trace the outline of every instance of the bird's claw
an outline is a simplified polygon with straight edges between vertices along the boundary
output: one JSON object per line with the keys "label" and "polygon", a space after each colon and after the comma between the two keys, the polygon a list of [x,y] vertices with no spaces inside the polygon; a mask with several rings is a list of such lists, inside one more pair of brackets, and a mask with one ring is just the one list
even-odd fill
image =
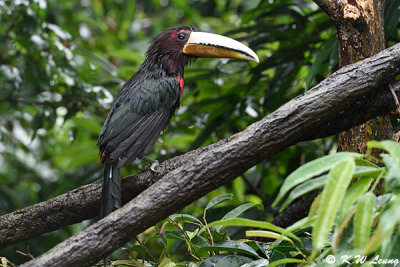
{"label": "bird's claw", "polygon": [[150,169],[151,171],[156,172],[155,168],[156,168],[158,164],[159,166],[159,162],[158,160],[154,160],[146,156],[144,156],[140,157],[140,158],[149,162],[150,164],[145,166],[145,167],[146,170]]}
{"label": "bird's claw", "polygon": [[156,172],[155,167],[156,169],[157,165],[159,165],[159,162],[156,160],[154,160],[151,164],[149,168],[151,170],[154,172]]}

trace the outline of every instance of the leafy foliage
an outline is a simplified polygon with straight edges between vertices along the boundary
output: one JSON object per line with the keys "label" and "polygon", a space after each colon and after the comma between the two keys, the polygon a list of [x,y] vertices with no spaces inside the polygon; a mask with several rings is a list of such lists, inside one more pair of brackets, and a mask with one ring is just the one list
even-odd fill
{"label": "leafy foliage", "polygon": [[[325,162],[333,162],[331,154],[305,164],[290,175],[301,172],[310,179],[322,172],[328,171],[320,197],[315,199],[316,205],[310,209],[309,216],[284,229],[265,221],[240,218],[241,214],[236,211],[252,209],[254,205],[247,203],[227,212],[221,219],[209,223],[205,220],[208,211],[231,199],[232,195],[226,194],[215,197],[206,206],[202,220],[196,218],[188,214],[174,214],[154,228],[159,234],[143,239],[139,250],[137,245],[131,245],[128,249],[131,260],[117,261],[113,265],[123,264],[127,265],[145,261],[150,265],[167,263],[173,266],[185,266],[188,262],[179,262],[180,258],[176,253],[172,254],[168,252],[179,244],[185,247],[193,262],[200,262],[199,266],[276,266],[287,263],[324,265],[328,255],[335,254],[337,260],[334,266],[341,266],[341,255],[347,255],[347,260],[356,262],[358,255],[363,255],[372,260],[383,256],[387,259],[399,259],[396,247],[399,237],[400,216],[394,214],[400,207],[399,196],[399,185],[391,187],[392,179],[400,180],[399,172],[392,176],[394,170],[399,167],[399,158],[400,144],[393,141],[369,142],[369,148],[378,148],[386,150],[389,154],[382,154],[386,165],[382,167],[374,166],[377,172],[356,172],[357,168],[365,167],[365,162],[362,158],[379,161],[371,156],[352,153],[334,153],[336,161],[327,169]],[[145,247],[156,237],[163,250],[158,260],[153,256],[146,256],[152,252]],[[232,239],[232,226],[251,230],[245,230],[245,239]],[[385,194],[376,197],[373,191],[382,180],[385,185]],[[293,184],[292,180],[286,179],[282,187]],[[311,183],[301,182],[308,185],[309,190],[316,189]],[[144,255],[143,259],[138,257]]]}
{"label": "leafy foliage", "polygon": [[[176,24],[196,25],[199,30],[221,33],[247,43],[256,51],[260,59],[260,64],[221,59],[200,59],[185,70],[185,89],[180,107],[169,126],[154,148],[151,157],[163,160],[229,136],[245,128],[323,79],[337,68],[338,51],[334,24],[310,0],[246,1],[206,0],[134,1],[0,0],[0,46],[3,52],[0,57],[0,215],[50,198],[101,178],[103,168],[98,162],[97,138],[114,96],[122,85],[139,67],[151,37]],[[196,255],[190,244],[210,244],[207,235],[209,231],[218,242],[226,241],[227,236],[236,241],[245,234],[242,230],[228,228],[227,222],[249,224],[238,217],[242,215],[265,226],[263,232],[255,232],[255,222],[248,233],[276,239],[275,245],[268,249],[254,241],[241,242],[252,248],[262,258],[255,260],[247,255],[210,255],[209,250],[200,252],[209,257],[201,262],[207,266],[231,262],[236,258],[249,266],[265,265],[266,260],[273,265],[306,260],[295,247],[307,256],[312,242],[307,234],[314,217],[279,231],[265,221],[271,221],[276,211],[269,206],[280,188],[279,197],[275,204],[288,192],[290,196],[280,208],[284,209],[294,200],[310,191],[324,186],[334,163],[317,172],[294,172],[299,166],[329,153],[336,148],[332,137],[299,144],[271,157],[228,184],[185,208],[180,216],[171,217],[167,227],[193,227],[183,231],[165,230],[165,235],[153,235],[153,228],[143,235],[149,239],[146,245],[130,244],[129,249],[116,252],[113,256],[126,262],[125,252],[131,253],[138,259],[137,253],[144,255],[154,254],[157,259],[144,259],[165,265],[172,264],[166,253],[182,255],[182,261],[194,259],[187,256],[186,251]],[[35,257],[85,227],[89,222],[83,222],[13,246],[0,252],[17,265],[28,258],[15,253],[16,249],[27,252],[27,246]],[[344,197],[339,218],[345,217],[356,201],[367,192],[372,178],[381,175],[383,168],[362,164],[361,159],[356,159],[353,176],[364,177],[351,185]],[[399,0],[386,0],[385,27],[388,47],[399,40]],[[398,186],[396,160],[383,156],[387,168],[386,185],[390,192]],[[394,226],[387,221],[373,237],[378,239],[392,235]],[[138,161],[123,170],[123,175],[135,173],[145,165]],[[222,195],[219,200],[231,199],[229,207],[211,204],[210,200]],[[364,244],[366,224],[357,230],[360,244]],[[370,201],[357,208],[370,212]],[[223,223],[206,229],[207,221]],[[387,201],[377,197],[375,204],[386,205]],[[291,173],[291,177],[280,190],[283,179]],[[309,228],[300,233],[296,225]],[[186,231],[191,232],[189,240],[182,233]],[[262,212],[255,212],[262,205],[266,206]],[[306,248],[301,247],[295,237],[299,238]],[[397,207],[385,207],[395,213]],[[318,211],[318,202],[313,207]],[[195,233],[195,224],[200,231]],[[164,247],[157,245],[165,241]]]}

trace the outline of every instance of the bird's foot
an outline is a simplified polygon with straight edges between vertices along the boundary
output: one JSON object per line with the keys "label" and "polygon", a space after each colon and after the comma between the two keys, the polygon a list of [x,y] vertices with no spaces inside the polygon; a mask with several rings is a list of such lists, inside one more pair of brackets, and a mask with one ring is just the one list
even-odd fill
{"label": "bird's foot", "polygon": [[141,156],[140,159],[147,161],[150,163],[149,165],[145,166],[145,169],[149,169],[153,171],[154,172],[156,172],[155,168],[156,168],[158,164],[159,166],[159,162],[158,160],[154,160],[146,156]]}
{"label": "bird's foot", "polygon": [[156,168],[159,163],[157,160],[154,160],[151,164],[149,168],[154,172],[156,172],[155,168]]}

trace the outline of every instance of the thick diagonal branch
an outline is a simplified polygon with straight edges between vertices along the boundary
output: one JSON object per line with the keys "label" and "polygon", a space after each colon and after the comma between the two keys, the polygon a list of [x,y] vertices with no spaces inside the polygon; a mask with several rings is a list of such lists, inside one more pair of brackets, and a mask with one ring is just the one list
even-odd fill
{"label": "thick diagonal branch", "polygon": [[[100,207],[101,182],[96,182],[91,184],[85,185],[49,200],[42,202],[36,204],[14,212],[0,216],[0,249],[20,241],[35,237],[45,233],[47,233],[65,226],[80,222],[98,216]],[[143,171],[135,175],[129,176],[122,180],[122,202],[125,204],[158,180],[168,172],[182,165],[190,157],[194,157],[199,153],[207,149],[209,147],[205,147],[168,160],[158,165],[156,174],[151,171]]]}
{"label": "thick diagonal branch", "polygon": [[303,95],[292,100],[261,120],[249,126],[246,130],[216,143],[197,153],[195,157],[189,156],[175,169],[165,174],[162,178],[120,209],[63,242],[39,257],[22,266],[80,266],[94,263],[123,245],[134,236],[188,204],[236,177],[268,156],[298,142],[331,135],[384,112],[394,107],[389,90],[373,90],[382,86],[389,79],[400,73],[400,45],[397,45],[373,57],[341,69]]}

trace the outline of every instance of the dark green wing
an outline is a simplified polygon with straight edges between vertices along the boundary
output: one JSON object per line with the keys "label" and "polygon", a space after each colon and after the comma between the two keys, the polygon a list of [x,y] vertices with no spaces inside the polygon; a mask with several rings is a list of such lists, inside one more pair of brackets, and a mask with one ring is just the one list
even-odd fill
{"label": "dark green wing", "polygon": [[104,124],[98,140],[102,160],[107,158],[113,161],[118,161],[118,166],[122,166],[128,164],[136,158],[143,155],[149,151],[156,141],[161,132],[167,125],[179,103],[180,93],[180,88],[176,77],[170,76],[154,77],[154,76],[136,81],[131,79],[121,88],[121,92],[116,99],[110,112]]}

